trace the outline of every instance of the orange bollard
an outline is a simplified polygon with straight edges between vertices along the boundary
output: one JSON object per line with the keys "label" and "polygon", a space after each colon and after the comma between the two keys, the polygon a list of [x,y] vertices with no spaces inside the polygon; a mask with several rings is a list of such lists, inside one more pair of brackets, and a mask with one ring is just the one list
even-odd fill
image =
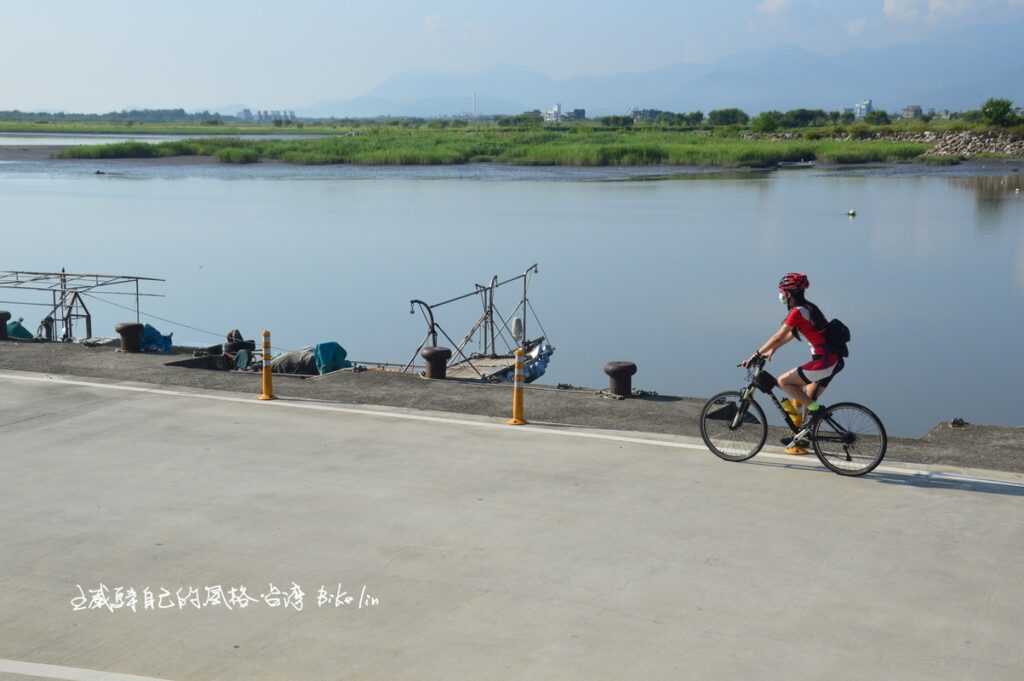
{"label": "orange bollard", "polygon": [[525,350],[520,347],[513,351],[516,359],[515,364],[513,390],[513,412],[512,417],[507,423],[510,425],[523,425],[528,423],[524,417],[523,385],[524,379],[523,371]]}
{"label": "orange bollard", "polygon": [[260,400],[270,400],[277,399],[272,390],[271,353],[271,333],[267,330],[262,331],[263,341],[262,368],[262,391],[258,398]]}

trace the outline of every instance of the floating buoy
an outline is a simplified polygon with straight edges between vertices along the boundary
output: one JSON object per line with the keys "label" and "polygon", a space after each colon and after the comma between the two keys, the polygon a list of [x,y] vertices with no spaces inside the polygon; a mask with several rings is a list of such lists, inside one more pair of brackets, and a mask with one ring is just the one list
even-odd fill
{"label": "floating buoy", "polygon": [[855,217],[856,215],[856,210],[852,209],[850,209],[847,214],[848,214],[849,217]]}

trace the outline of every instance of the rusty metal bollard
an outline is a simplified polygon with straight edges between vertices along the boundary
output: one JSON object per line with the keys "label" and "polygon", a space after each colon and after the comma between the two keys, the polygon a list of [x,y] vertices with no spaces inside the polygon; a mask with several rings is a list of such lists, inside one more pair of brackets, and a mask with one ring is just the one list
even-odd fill
{"label": "rusty metal bollard", "polygon": [[630,397],[632,393],[631,378],[637,371],[637,366],[635,363],[626,361],[615,361],[605,364],[604,371],[609,377],[609,392],[621,397]]}
{"label": "rusty metal bollard", "polygon": [[125,353],[140,353],[143,329],[143,324],[135,322],[129,322],[125,323],[120,323],[115,326],[115,330],[119,335],[121,339],[121,351]]}
{"label": "rusty metal bollard", "polygon": [[8,311],[0,310],[0,340],[8,340],[7,327],[7,323],[11,318],[12,314]]}
{"label": "rusty metal bollard", "polygon": [[450,349],[443,347],[424,347],[420,353],[427,363],[426,377],[430,379],[445,379],[447,363],[453,353]]}

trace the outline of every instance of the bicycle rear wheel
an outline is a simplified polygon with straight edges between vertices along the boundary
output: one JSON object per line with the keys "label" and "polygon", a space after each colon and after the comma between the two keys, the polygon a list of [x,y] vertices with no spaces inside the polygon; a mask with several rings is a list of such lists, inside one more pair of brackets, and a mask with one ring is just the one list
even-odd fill
{"label": "bicycle rear wheel", "polygon": [[810,438],[817,456],[824,465],[837,474],[849,476],[861,476],[867,474],[880,464],[885,455],[887,447],[887,434],[880,420],[870,409],[855,403],[839,403],[826,408],[825,414],[818,418],[812,427]]}
{"label": "bicycle rear wheel", "polygon": [[704,442],[713,453],[724,460],[736,462],[747,460],[756,455],[764,446],[768,430],[767,423],[763,410],[752,398],[744,402],[739,391],[726,391],[713,396],[704,406],[700,415],[700,431]]}

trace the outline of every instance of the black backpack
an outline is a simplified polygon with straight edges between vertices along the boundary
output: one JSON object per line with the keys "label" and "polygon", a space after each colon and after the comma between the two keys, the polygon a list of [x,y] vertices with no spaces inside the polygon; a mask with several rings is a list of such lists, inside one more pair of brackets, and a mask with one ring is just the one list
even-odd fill
{"label": "black backpack", "polygon": [[851,335],[847,326],[840,319],[832,319],[827,324],[824,330],[824,334],[827,346],[831,350],[842,357],[849,357],[847,345],[850,341]]}

